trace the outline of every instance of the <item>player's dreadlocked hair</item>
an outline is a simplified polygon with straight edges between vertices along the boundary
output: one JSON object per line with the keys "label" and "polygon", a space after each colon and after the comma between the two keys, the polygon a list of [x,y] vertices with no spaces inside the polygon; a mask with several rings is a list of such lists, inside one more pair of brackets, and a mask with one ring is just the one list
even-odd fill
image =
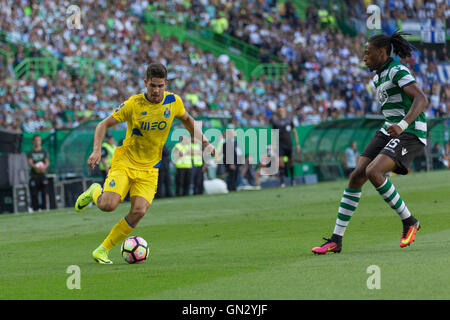
{"label": "player's dreadlocked hair", "polygon": [[411,56],[412,52],[415,48],[406,40],[402,36],[408,34],[397,31],[390,36],[381,34],[373,36],[367,41],[372,45],[378,48],[385,48],[388,55],[390,57],[391,50],[391,46],[393,47],[393,51],[395,55],[399,56],[401,58],[406,58]]}

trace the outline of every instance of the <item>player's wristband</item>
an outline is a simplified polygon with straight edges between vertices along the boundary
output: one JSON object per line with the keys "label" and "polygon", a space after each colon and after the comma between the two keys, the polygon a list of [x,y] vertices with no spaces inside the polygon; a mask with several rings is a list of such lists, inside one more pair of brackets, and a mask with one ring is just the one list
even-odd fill
{"label": "player's wristband", "polygon": [[406,129],[409,125],[404,119],[402,120],[398,123],[397,124],[402,130],[402,131],[406,130]]}

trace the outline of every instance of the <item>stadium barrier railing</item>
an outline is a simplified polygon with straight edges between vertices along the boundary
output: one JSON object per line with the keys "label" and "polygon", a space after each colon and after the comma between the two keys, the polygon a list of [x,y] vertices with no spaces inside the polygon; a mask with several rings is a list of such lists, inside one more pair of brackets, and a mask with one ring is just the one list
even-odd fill
{"label": "stadium barrier railing", "polygon": [[104,60],[94,59],[82,57],[72,56],[70,57],[65,57],[62,62],[61,67],[66,69],[72,74],[83,76],[87,75],[89,80],[92,81],[95,77],[96,72],[100,72],[104,74],[107,80],[111,79],[110,75],[110,71],[115,69],[110,61]]}
{"label": "stadium barrier railing", "polygon": [[19,79],[23,77],[28,78],[33,75],[34,80],[38,78],[42,75],[46,75],[52,77],[50,78],[56,79],[57,72],[58,68],[58,63],[57,59],[50,57],[37,57],[31,58],[26,58],[14,67],[14,73],[15,79]]}
{"label": "stadium barrier railing", "polygon": [[259,64],[251,73],[251,77],[255,77],[257,79],[264,75],[266,75],[266,80],[279,80],[283,77],[282,76],[286,74],[288,70],[287,65],[279,63],[275,64],[276,63],[266,63],[262,64]]}
{"label": "stadium barrier railing", "polygon": [[[259,61],[261,56],[260,48],[232,36],[226,33],[217,33],[207,26],[204,26],[192,19],[192,17],[187,17],[182,14],[176,13],[168,13],[160,14],[150,11],[146,11],[144,15],[146,23],[153,26],[162,32],[168,29],[174,28],[179,32],[181,27],[186,32],[194,32],[206,40],[213,42],[215,46],[219,47],[225,51],[230,51],[251,60]],[[279,61],[278,57],[274,55],[270,55],[272,59]]]}
{"label": "stadium barrier railing", "polygon": [[4,61],[4,65],[7,65],[9,62],[9,60],[12,55],[11,53],[1,48],[0,49],[0,55]]}
{"label": "stadium barrier railing", "polygon": [[97,72],[101,72],[108,81],[111,78],[110,71],[115,69],[113,65],[108,61],[104,60],[91,59],[82,57],[66,57],[61,61],[54,57],[27,57],[14,67],[14,78],[16,79],[33,77],[34,81],[42,75],[46,75],[53,79],[56,79],[58,70],[65,69],[72,75],[87,76],[89,81],[93,81]]}
{"label": "stadium barrier railing", "polygon": [[4,57],[5,61],[5,65],[10,62],[9,58],[17,52],[17,46],[24,46],[25,59],[13,67],[14,71],[14,79],[24,78],[28,78],[33,75],[34,80],[38,78],[42,75],[45,75],[55,79],[57,75],[58,70],[62,69],[66,69],[70,74],[83,76],[87,75],[91,82],[95,77],[95,73],[102,72],[109,81],[110,77],[110,71],[115,69],[110,61],[76,56],[67,56],[62,59],[59,59],[44,48],[39,48],[39,57],[28,56],[36,46],[32,43],[24,41],[18,34],[0,30],[0,42],[6,43],[10,46],[11,52],[5,50],[0,48],[0,55]]}
{"label": "stadium barrier railing", "polygon": [[153,34],[154,32],[158,32],[162,38],[172,37],[175,36],[181,44],[185,40],[193,44],[199,48],[204,51],[208,51],[212,53],[217,56],[226,53],[235,64],[236,67],[243,72],[245,77],[249,80],[250,76],[252,70],[257,67],[258,63],[251,60],[245,58],[232,52],[224,52],[223,48],[218,47],[215,43],[208,40],[203,37],[197,33],[193,32],[187,32],[184,30],[175,26],[165,26],[159,29],[157,25],[147,25],[143,27],[149,34]]}

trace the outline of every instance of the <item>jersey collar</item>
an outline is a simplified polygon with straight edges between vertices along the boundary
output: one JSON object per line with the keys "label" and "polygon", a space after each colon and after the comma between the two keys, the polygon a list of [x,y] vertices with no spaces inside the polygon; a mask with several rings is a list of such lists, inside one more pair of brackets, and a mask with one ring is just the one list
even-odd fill
{"label": "jersey collar", "polygon": [[149,97],[148,99],[147,93],[144,93],[145,98],[147,101],[148,102],[152,104],[154,103],[150,102]]}
{"label": "jersey collar", "polygon": [[166,93],[164,93],[164,97],[160,103],[155,104],[151,102],[150,101],[145,91],[144,93],[145,99],[151,104],[155,105],[159,105],[162,104],[166,96]]}
{"label": "jersey collar", "polygon": [[392,57],[388,57],[388,58],[384,64],[378,69],[376,73],[379,75],[380,74],[386,69],[387,69],[389,65],[393,60],[393,58]]}

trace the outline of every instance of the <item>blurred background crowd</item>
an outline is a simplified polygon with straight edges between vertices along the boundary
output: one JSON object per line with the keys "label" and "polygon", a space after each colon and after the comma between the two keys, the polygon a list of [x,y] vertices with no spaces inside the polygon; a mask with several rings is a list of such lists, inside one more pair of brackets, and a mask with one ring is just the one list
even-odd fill
{"label": "blurred background crowd", "polygon": [[[85,0],[80,3],[81,30],[66,28],[67,9],[72,2],[55,0],[32,1],[20,0],[1,0],[0,13],[0,30],[18,44],[15,53],[8,44],[0,41],[0,50],[10,54],[0,61],[0,128],[17,131],[33,132],[72,128],[87,120],[107,117],[117,105],[132,95],[144,91],[144,71],[149,62],[157,61],[167,65],[169,72],[169,89],[182,97],[185,105],[194,116],[204,114],[230,117],[234,126],[266,126],[278,106],[284,105],[296,125],[318,123],[324,120],[378,114],[378,106],[373,97],[374,87],[371,81],[373,75],[366,70],[361,62],[366,35],[362,33],[352,37],[343,33],[337,26],[332,10],[311,4],[305,9],[305,18],[300,19],[291,1],[261,0],[232,1],[212,0],[110,1]],[[176,24],[186,18],[219,34],[228,34],[260,49],[260,63],[280,62],[287,65],[287,72],[279,79],[258,78],[246,79],[243,74],[226,55],[215,56],[187,42],[180,43],[176,37],[163,39],[158,33],[150,34],[143,28],[145,10],[156,16],[161,13],[175,17],[167,23]],[[403,62],[409,66],[429,99],[426,112],[429,117],[449,116],[450,104],[450,86],[448,82],[438,81],[436,69],[439,62],[450,61],[448,52],[446,48],[439,51],[426,49]],[[432,17],[444,24],[450,25],[450,5],[448,0],[388,0],[374,2],[382,8],[383,30],[394,32],[402,19]],[[108,61],[112,67],[96,73],[94,79],[84,75],[73,75],[66,69],[59,69],[55,78],[47,76],[14,78],[14,68],[27,57],[40,57],[50,55],[70,65],[72,56]],[[364,16],[369,1],[347,1],[349,20]]]}

